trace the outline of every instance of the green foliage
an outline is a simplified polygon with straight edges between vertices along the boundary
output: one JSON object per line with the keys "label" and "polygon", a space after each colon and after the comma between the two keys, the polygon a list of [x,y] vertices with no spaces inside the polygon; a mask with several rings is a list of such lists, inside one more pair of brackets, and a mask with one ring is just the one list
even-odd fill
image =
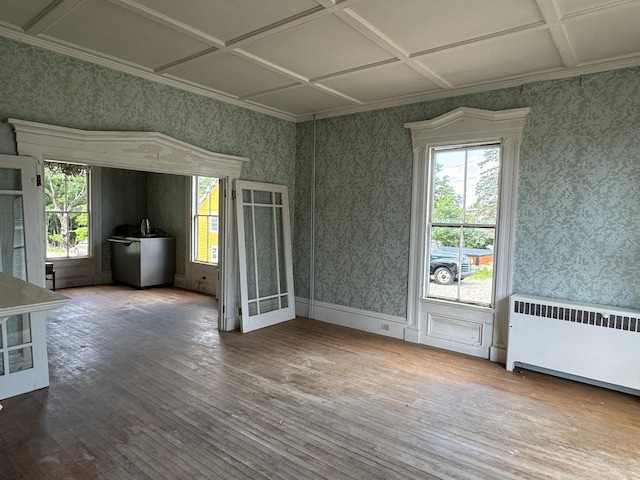
{"label": "green foliage", "polygon": [[477,269],[474,274],[472,278],[474,279],[472,280],[482,280],[489,279],[493,277],[493,269],[491,268],[486,267],[482,267],[478,269]]}
{"label": "green foliage", "polygon": [[88,195],[88,169],[84,166],[54,162],[45,162],[44,172],[45,208],[47,219],[47,251],[65,254],[69,248],[84,240],[88,239],[89,234]]}

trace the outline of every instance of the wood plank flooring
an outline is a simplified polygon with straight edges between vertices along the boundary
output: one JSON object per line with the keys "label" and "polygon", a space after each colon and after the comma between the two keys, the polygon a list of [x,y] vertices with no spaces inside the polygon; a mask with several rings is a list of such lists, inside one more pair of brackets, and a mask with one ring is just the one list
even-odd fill
{"label": "wood plank flooring", "polygon": [[159,288],[138,290],[114,285],[63,290],[72,299],[65,308],[49,313],[48,327],[51,382],[50,388],[2,401],[0,416],[0,479],[465,479],[640,479],[640,398],[530,372],[507,372],[502,365],[301,318],[242,336],[239,332],[217,333],[214,301],[209,297],[177,289]]}

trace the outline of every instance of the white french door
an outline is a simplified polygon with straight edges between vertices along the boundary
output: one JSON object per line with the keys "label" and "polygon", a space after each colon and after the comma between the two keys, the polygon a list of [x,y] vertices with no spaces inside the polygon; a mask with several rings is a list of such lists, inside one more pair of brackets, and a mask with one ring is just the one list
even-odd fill
{"label": "white french door", "polygon": [[290,224],[288,204],[288,191],[286,186],[242,181],[236,181],[236,202],[242,314],[242,332],[244,333],[295,318],[295,302],[294,298]]}
{"label": "white french door", "polygon": [[[35,158],[0,155],[0,272],[42,286],[44,282],[44,244],[39,220],[43,213],[38,209],[37,173],[37,164]],[[9,397],[48,386],[49,382],[46,343],[46,325],[45,312],[31,312],[33,313],[14,315],[0,319],[0,399]]]}

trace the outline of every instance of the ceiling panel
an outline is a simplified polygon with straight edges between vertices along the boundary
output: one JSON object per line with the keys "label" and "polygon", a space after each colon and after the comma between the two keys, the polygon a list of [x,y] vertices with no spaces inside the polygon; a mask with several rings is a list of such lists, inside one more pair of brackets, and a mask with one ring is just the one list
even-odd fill
{"label": "ceiling panel", "polygon": [[221,54],[216,53],[200,57],[187,63],[181,64],[169,69],[164,73],[221,91],[241,97],[251,93],[259,92],[296,83],[292,79],[229,53]]}
{"label": "ceiling panel", "polygon": [[374,0],[355,5],[351,10],[397,43],[401,48],[410,53],[420,52],[523,26],[539,23],[543,20],[535,0],[462,0],[433,1],[415,0]]}
{"label": "ceiling panel", "polygon": [[303,86],[290,89],[252,97],[249,100],[283,111],[292,113],[295,115],[305,115],[324,110],[347,107],[353,105],[347,101],[327,93],[317,90],[310,86]]}
{"label": "ceiling panel", "polygon": [[179,1],[171,0],[134,0],[137,4],[142,5],[225,42],[248,34],[254,31],[317,7],[318,3],[313,0],[259,0],[183,0]]}
{"label": "ceiling panel", "polygon": [[393,58],[393,56],[360,33],[335,16],[326,16],[290,29],[242,47],[249,52],[287,69],[298,73],[307,78],[313,78],[364,66]]}
{"label": "ceiling panel", "polygon": [[32,0],[28,1],[22,0],[0,0],[0,20],[19,27],[22,28],[32,20],[51,3],[51,0]]}
{"label": "ceiling panel", "polygon": [[512,36],[506,42],[501,39],[493,39],[427,55],[420,57],[420,61],[433,71],[457,87],[476,84],[480,84],[530,74],[534,72],[546,71],[563,68],[563,62],[557,51],[549,33],[545,31],[534,31]]}
{"label": "ceiling panel", "polygon": [[208,44],[173,30],[105,1],[99,0],[86,0],[47,29],[44,33],[57,39],[76,44],[94,51],[113,56],[151,68],[159,67],[181,58],[209,48]]}
{"label": "ceiling panel", "polygon": [[383,99],[389,99],[441,90],[439,87],[411,68],[403,64],[392,64],[323,81],[323,85],[346,94],[361,101],[368,102],[374,102]]}
{"label": "ceiling panel", "polygon": [[633,4],[621,6],[613,10],[605,10],[586,16],[576,17],[565,26],[567,35],[575,53],[576,59],[581,63],[632,54],[637,54],[640,50],[640,3],[637,2]]}

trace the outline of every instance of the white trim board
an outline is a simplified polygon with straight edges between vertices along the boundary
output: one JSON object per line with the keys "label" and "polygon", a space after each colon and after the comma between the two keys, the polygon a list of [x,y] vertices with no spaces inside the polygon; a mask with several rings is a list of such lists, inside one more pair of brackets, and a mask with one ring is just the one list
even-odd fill
{"label": "white trim board", "polygon": [[[398,339],[404,339],[404,330],[407,325],[406,318],[334,304],[314,301],[314,320],[322,321],[328,323],[342,326]],[[308,317],[310,300],[296,297],[295,301],[296,305],[296,315],[304,317]],[[384,329],[385,325],[389,329]]]}

